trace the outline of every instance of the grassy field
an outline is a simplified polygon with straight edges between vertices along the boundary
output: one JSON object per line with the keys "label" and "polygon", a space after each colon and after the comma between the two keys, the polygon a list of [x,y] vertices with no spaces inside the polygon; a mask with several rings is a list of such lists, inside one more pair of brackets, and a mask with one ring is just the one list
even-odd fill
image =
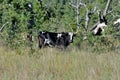
{"label": "grassy field", "polygon": [[5,47],[2,45],[0,45],[0,80],[120,80],[120,54],[118,53],[113,52],[97,54],[92,52],[88,50],[89,51],[80,50],[75,48],[71,48],[64,51],[52,48],[45,48],[41,50],[37,50],[34,54],[30,55],[28,49],[23,49],[23,54],[16,54],[17,52],[17,50],[10,50],[9,48]]}

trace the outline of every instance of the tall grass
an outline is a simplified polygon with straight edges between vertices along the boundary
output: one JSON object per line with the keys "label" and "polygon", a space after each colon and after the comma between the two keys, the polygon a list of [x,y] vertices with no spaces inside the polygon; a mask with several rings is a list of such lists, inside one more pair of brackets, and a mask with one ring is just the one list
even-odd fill
{"label": "tall grass", "polygon": [[120,54],[118,53],[113,52],[97,54],[93,53],[90,51],[89,50],[87,51],[80,50],[76,48],[71,48],[63,51],[58,49],[52,48],[46,48],[39,50],[38,49],[31,55],[29,55],[29,49],[23,49],[23,53],[25,54],[17,54],[17,51],[12,51],[12,50],[2,46],[0,46],[0,80],[120,80]]}

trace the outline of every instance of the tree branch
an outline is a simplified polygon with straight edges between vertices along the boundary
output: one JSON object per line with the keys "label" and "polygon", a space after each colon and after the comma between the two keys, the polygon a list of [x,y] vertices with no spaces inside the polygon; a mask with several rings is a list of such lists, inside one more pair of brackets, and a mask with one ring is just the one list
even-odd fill
{"label": "tree branch", "polygon": [[110,4],[112,0],[108,0],[105,8],[104,11],[103,15],[106,16],[107,13],[110,6]]}
{"label": "tree branch", "polygon": [[84,27],[86,31],[88,30],[88,26],[91,18],[90,16],[96,11],[96,5],[93,10],[94,11],[90,11],[85,3],[84,5],[83,3],[84,8],[85,6],[86,12],[86,17],[85,21],[86,19],[85,23],[85,27]]}
{"label": "tree branch", "polygon": [[[108,0],[105,8],[104,11],[103,15],[106,16],[108,12],[108,10],[110,6],[110,4],[112,0]],[[94,28],[95,30],[95,27],[98,25],[99,21],[98,22],[94,24],[92,28],[90,30],[91,32]]]}
{"label": "tree branch", "polygon": [[[79,22],[80,22],[79,19],[79,14],[80,16],[79,11],[79,10],[81,6],[84,6],[86,10],[86,18],[85,27],[84,27],[87,32],[87,29],[90,18],[89,15],[90,12],[87,7],[86,4],[85,4],[81,2],[80,2],[76,5],[72,4],[74,3],[69,3],[72,7],[76,8],[77,18],[77,27],[79,30],[79,25],[80,27]],[[81,20],[81,19],[80,18],[80,20]]]}
{"label": "tree branch", "polygon": [[70,5],[75,8],[77,9],[77,6],[70,2],[69,5]]}
{"label": "tree branch", "polygon": [[3,25],[0,29],[0,32],[2,32],[6,24],[10,23],[8,22],[7,22],[4,24]]}
{"label": "tree branch", "polygon": [[81,6],[85,6],[86,5],[80,2],[75,5],[74,6],[73,2],[70,2],[69,4],[76,9],[77,17],[77,29],[79,29],[80,28],[79,21],[80,23],[79,19],[79,15],[80,15],[79,11]]}

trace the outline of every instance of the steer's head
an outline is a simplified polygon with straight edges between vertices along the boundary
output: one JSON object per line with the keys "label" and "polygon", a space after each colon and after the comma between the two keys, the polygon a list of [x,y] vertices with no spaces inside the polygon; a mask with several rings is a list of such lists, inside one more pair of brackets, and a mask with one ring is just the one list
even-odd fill
{"label": "steer's head", "polygon": [[76,33],[70,32],[68,34],[70,44],[71,42],[72,44],[74,37],[75,35],[76,37]]}

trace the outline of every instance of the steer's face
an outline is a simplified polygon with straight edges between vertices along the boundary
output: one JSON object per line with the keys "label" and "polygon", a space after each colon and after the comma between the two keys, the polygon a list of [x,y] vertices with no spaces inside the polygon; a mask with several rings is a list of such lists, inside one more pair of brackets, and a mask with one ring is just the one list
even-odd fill
{"label": "steer's face", "polygon": [[68,33],[69,38],[69,42],[72,43],[73,41],[73,39],[76,34],[75,34],[71,32]]}

